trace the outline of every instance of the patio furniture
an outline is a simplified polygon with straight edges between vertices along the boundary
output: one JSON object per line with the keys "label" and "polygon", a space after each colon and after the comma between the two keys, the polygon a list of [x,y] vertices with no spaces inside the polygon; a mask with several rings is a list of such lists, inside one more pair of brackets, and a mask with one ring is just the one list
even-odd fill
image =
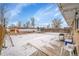
{"label": "patio furniture", "polygon": [[69,44],[73,44],[73,40],[71,39],[65,39],[64,41],[65,45]]}
{"label": "patio furniture", "polygon": [[60,41],[64,41],[64,34],[60,33],[62,34],[59,34],[59,39]]}
{"label": "patio furniture", "polygon": [[64,54],[63,53],[63,50],[68,51],[70,56],[74,56],[74,52],[75,46],[76,45],[70,44],[65,45],[67,46],[61,47],[61,51],[60,55]]}

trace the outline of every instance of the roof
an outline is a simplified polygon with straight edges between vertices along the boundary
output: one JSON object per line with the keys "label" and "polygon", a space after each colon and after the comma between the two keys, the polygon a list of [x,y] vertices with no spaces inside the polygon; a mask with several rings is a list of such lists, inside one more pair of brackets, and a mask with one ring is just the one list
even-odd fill
{"label": "roof", "polygon": [[78,9],[79,11],[79,4],[77,3],[62,3],[58,4],[60,10],[62,14],[70,27],[71,23],[72,25],[73,20],[75,20],[75,14]]}

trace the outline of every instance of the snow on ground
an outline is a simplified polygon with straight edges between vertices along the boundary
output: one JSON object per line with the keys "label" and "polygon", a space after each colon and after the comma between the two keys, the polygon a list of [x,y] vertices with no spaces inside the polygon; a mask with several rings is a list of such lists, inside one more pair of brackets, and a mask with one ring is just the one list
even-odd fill
{"label": "snow on ground", "polygon": [[13,47],[7,48],[7,49],[2,51],[2,55],[5,56],[28,56],[32,54],[36,51],[38,50],[30,45],[25,45],[28,47]]}
{"label": "snow on ground", "polygon": [[47,42],[51,40],[49,39],[58,39],[58,32],[57,34],[55,33],[39,33],[41,34],[37,33],[30,33],[32,34],[28,34],[18,35],[13,35],[9,36],[11,37],[13,42],[15,46],[21,46],[25,44],[29,41],[32,40],[36,40],[37,42],[38,38],[40,40],[48,41]]}
{"label": "snow on ground", "polygon": [[[37,49],[33,47],[31,47],[27,48],[27,45],[25,45],[29,42],[36,42],[38,45],[38,42],[41,46],[45,45],[43,42],[47,43],[48,42],[51,40],[59,40],[59,33],[51,33],[47,32],[49,33],[33,33],[20,35],[10,35],[11,38],[13,42],[14,46],[15,47],[8,47],[8,46],[12,44],[7,44],[11,42],[10,41],[6,41],[6,43],[8,48],[3,50],[2,55],[31,55],[33,52],[34,50],[34,52],[38,50]],[[5,39],[8,40],[8,38]],[[26,47],[27,49],[25,49]],[[29,46],[29,45],[28,44],[28,46]]]}

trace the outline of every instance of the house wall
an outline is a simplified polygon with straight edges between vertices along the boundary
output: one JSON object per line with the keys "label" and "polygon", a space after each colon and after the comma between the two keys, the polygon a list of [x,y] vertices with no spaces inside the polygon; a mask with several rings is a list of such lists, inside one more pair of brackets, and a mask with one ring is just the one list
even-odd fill
{"label": "house wall", "polygon": [[79,56],[79,33],[77,33],[75,32],[73,37],[76,44],[77,52]]}
{"label": "house wall", "polygon": [[75,19],[72,27],[73,27],[72,33],[73,31],[73,39],[76,44],[77,52],[79,56],[79,33],[77,28],[76,27],[76,22]]}

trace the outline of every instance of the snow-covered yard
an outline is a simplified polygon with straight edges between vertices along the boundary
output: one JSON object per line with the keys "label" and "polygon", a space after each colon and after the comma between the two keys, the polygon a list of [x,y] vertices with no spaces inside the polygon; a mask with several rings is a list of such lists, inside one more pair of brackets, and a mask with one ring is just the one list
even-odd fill
{"label": "snow-covered yard", "polygon": [[[33,41],[34,40],[38,42],[38,40],[42,40],[47,42],[53,39],[56,40],[60,39],[59,38],[59,33],[32,33],[30,34],[17,35],[12,35],[10,36],[11,38],[13,42],[14,46],[22,46],[28,42],[29,41]],[[8,38],[5,39],[9,41]],[[8,37],[9,37],[8,35],[7,38]]]}
{"label": "snow-covered yard", "polygon": [[[30,34],[16,35],[10,35],[11,38],[13,42],[14,46],[13,48],[11,45],[11,43],[9,39],[9,36],[6,36],[5,40],[6,38],[6,44],[7,48],[5,49],[3,49],[2,54],[3,55],[16,55],[14,56],[19,55],[30,55],[34,52],[38,50],[35,48],[36,46],[40,51],[41,49],[41,47],[46,46],[44,45],[51,47],[51,45],[47,43],[49,43],[52,39],[52,43],[54,43],[59,44],[54,40],[59,40],[59,33],[30,33]],[[35,47],[33,47],[30,45],[27,44],[29,43],[35,46]],[[49,55],[51,55],[50,52]],[[43,50],[44,50],[44,49],[43,48]]]}

